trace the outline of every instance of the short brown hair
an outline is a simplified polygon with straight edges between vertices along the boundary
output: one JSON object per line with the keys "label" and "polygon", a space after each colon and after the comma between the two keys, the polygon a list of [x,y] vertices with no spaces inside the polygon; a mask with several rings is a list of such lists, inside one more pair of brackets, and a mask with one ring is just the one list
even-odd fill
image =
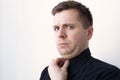
{"label": "short brown hair", "polygon": [[89,12],[89,8],[88,8],[84,5],[79,2],[73,1],[64,1],[62,2],[61,2],[52,9],[52,14],[55,15],[55,14],[64,10],[73,9],[77,10],[79,12],[79,16],[85,29],[88,28],[88,27],[93,25],[93,20],[90,10]]}

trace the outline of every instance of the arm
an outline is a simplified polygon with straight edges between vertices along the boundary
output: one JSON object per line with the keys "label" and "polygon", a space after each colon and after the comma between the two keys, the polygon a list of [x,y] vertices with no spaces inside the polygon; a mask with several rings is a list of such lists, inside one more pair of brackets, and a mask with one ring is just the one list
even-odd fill
{"label": "arm", "polygon": [[50,80],[50,78],[48,72],[48,67],[49,66],[45,67],[41,74],[40,79],[38,80]]}
{"label": "arm", "polygon": [[62,58],[59,58],[52,60],[49,66],[48,71],[49,75],[51,79],[52,80],[67,80],[67,74],[68,76],[67,70],[69,63],[69,61]]}

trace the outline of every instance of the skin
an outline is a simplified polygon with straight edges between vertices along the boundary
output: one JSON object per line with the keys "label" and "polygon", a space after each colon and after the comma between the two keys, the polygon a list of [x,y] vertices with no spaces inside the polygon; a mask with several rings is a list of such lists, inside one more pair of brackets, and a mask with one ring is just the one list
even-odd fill
{"label": "skin", "polygon": [[[62,58],[61,59],[59,58],[55,58],[57,59],[53,60],[49,66],[48,71],[51,78],[51,80],[65,80],[67,79],[67,69],[69,65],[69,61],[68,60],[73,58],[77,56],[84,50],[87,48],[88,48],[88,44],[90,39],[91,38],[93,33],[93,29],[92,26],[89,26],[89,28],[85,29],[82,24],[82,21],[78,18],[78,14],[77,10],[71,9],[67,10],[64,10],[55,14],[54,19],[54,27],[53,27],[55,32],[56,42],[58,50]],[[61,68],[58,64],[59,63],[60,63],[63,58],[64,60],[62,66]],[[59,76],[59,79],[58,78]]]}
{"label": "skin", "polygon": [[[69,75],[67,74],[67,68],[68,68],[69,62],[68,60],[64,60],[63,58],[56,58],[56,59],[54,59],[51,61],[50,65],[49,65],[48,72],[51,79],[51,80],[67,80],[67,75]],[[63,62],[63,64],[62,65],[58,65],[58,63],[60,63]],[[63,65],[64,64],[64,65]]]}

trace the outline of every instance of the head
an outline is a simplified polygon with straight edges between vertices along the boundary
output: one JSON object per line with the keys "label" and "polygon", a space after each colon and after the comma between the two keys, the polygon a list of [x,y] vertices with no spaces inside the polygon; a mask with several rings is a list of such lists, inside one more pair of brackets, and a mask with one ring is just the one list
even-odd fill
{"label": "head", "polygon": [[81,52],[87,48],[88,48],[89,41],[92,36],[93,30],[93,26],[92,28],[93,23],[92,16],[88,8],[82,4],[78,2],[74,1],[63,1],[53,8],[52,13],[54,17],[54,21],[53,26],[55,33],[56,38],[56,42],[58,50],[60,53],[60,54],[63,58],[70,59],[75,57],[81,53]]}

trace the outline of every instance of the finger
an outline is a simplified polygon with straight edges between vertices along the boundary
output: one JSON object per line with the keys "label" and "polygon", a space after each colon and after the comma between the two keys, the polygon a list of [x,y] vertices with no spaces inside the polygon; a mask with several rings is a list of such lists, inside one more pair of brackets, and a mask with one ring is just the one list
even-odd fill
{"label": "finger", "polygon": [[59,58],[58,62],[57,63],[60,68],[63,66],[66,60],[62,58]]}
{"label": "finger", "polygon": [[63,64],[64,64],[62,59],[60,58],[54,58],[56,59],[52,59],[51,63],[50,61],[50,66],[59,67],[59,66],[63,66]]}
{"label": "finger", "polygon": [[52,65],[57,67],[58,65],[59,68],[63,67],[64,63],[65,63],[66,59],[62,58],[57,58],[52,60]]}
{"label": "finger", "polygon": [[49,66],[52,65],[54,65],[54,60],[53,58],[50,62]]}
{"label": "finger", "polygon": [[67,69],[69,65],[69,60],[66,60],[64,63],[63,67],[61,68],[63,69]]}

